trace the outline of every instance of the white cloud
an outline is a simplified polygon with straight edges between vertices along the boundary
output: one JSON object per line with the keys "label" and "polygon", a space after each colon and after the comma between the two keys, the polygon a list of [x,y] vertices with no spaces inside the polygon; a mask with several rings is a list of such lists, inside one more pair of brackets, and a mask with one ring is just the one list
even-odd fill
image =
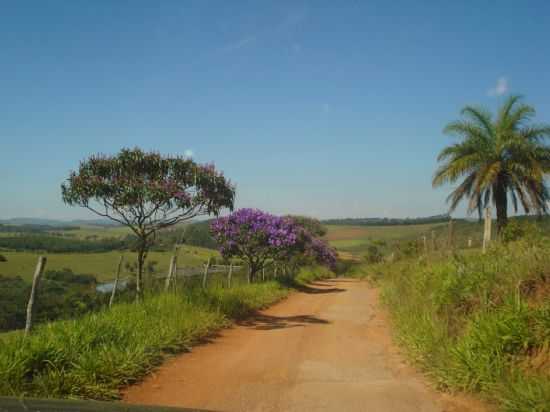
{"label": "white cloud", "polygon": [[184,156],[188,158],[193,158],[194,156],[194,152],[192,150],[188,149],[184,151]]}
{"label": "white cloud", "polygon": [[495,87],[490,89],[487,94],[492,97],[499,96],[501,96],[507,93],[509,89],[508,79],[506,77],[502,76],[497,79],[497,81]]}

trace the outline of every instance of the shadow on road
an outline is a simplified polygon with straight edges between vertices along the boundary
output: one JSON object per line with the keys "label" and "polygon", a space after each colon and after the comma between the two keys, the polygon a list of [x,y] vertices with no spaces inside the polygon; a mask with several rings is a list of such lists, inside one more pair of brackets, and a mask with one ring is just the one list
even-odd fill
{"label": "shadow on road", "polygon": [[307,326],[309,324],[329,324],[329,321],[310,315],[282,316],[274,316],[262,314],[258,314],[249,319],[238,323],[241,326],[243,326],[258,330],[269,330],[290,328]]}
{"label": "shadow on road", "polygon": [[336,279],[331,279],[323,280],[323,282],[336,283],[356,283],[359,281],[355,279],[346,279],[338,278]]}
{"label": "shadow on road", "polygon": [[337,293],[344,292],[347,290],[341,288],[331,287],[333,285],[325,285],[319,284],[319,286],[329,286],[330,288],[326,288],[320,289],[304,285],[303,285],[298,284],[293,286],[293,288],[300,292],[310,294],[320,294]]}

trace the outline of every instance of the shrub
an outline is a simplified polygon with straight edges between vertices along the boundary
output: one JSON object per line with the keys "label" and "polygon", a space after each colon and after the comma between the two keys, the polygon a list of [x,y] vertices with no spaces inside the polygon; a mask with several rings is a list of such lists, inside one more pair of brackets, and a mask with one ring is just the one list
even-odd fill
{"label": "shrub", "polygon": [[0,262],[7,262],[7,259],[4,255],[0,254]]}
{"label": "shrub", "polygon": [[509,221],[507,225],[503,229],[500,234],[500,238],[503,242],[507,243],[518,240],[523,239],[532,242],[530,243],[540,241],[542,234],[541,230],[535,223],[524,220],[514,219]]}
{"label": "shrub", "polygon": [[380,263],[382,261],[383,257],[381,252],[378,246],[374,244],[370,244],[367,249],[367,253],[365,255],[365,259],[367,263],[372,264]]}

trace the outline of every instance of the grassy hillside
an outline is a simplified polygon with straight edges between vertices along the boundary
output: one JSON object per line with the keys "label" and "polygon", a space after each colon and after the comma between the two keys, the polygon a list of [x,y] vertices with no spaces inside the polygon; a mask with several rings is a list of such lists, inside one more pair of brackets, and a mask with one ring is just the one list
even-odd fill
{"label": "grassy hillside", "polygon": [[[74,273],[83,273],[95,275],[99,281],[113,279],[121,252],[112,252],[103,253],[53,253],[47,254],[48,259],[47,270],[58,270],[69,267]],[[0,253],[6,257],[7,262],[0,262],[0,274],[7,276],[20,276],[26,280],[31,280],[39,254],[32,252],[15,252],[4,251]],[[193,266],[204,263],[209,257],[219,255],[215,250],[186,246],[179,253],[178,261],[180,265]],[[171,252],[150,252],[148,256],[148,262],[157,261],[156,272],[167,273]],[[135,253],[128,251],[123,251],[125,261],[133,263],[136,258]]]}
{"label": "grassy hillside", "polygon": [[[502,410],[513,412],[533,411],[538,412],[549,411],[550,399],[550,261],[550,240],[542,236],[544,229],[536,234],[527,234],[523,239],[507,244],[494,244],[486,255],[474,250],[456,253],[450,257],[444,254],[432,254],[390,263],[364,265],[354,273],[358,276],[367,276],[381,285],[385,302],[391,313],[398,332],[399,339],[411,357],[441,388],[477,393],[499,405]],[[477,227],[473,224],[462,227],[464,233]]]}
{"label": "grassy hillside", "polygon": [[132,233],[130,229],[125,226],[106,226],[86,225],[82,225],[77,229],[68,231],[64,231],[52,230],[51,233],[57,233],[70,236],[72,235],[79,238],[84,239],[91,237],[104,238],[120,237],[124,237]]}
{"label": "grassy hillside", "polygon": [[[188,350],[190,346],[214,331],[229,324],[231,320],[245,316],[257,309],[273,303],[287,295],[294,282],[269,282],[238,286],[230,289],[214,288],[187,288],[177,293],[166,293],[147,297],[142,305],[131,304],[117,304],[112,309],[86,315],[77,320],[58,321],[38,326],[30,338],[24,339],[21,333],[13,332],[0,337],[0,396],[20,396],[57,398],[117,399],[120,388],[141,378],[148,373],[166,357],[173,353]],[[295,281],[300,283],[332,275],[326,268],[302,268]]]}
{"label": "grassy hillside", "polygon": [[362,226],[340,225],[327,225],[328,232],[326,238],[330,244],[340,251],[349,252],[356,255],[362,255],[373,240],[389,242],[416,239],[423,234],[439,228],[446,227],[446,223],[436,223],[432,224],[392,226]]}

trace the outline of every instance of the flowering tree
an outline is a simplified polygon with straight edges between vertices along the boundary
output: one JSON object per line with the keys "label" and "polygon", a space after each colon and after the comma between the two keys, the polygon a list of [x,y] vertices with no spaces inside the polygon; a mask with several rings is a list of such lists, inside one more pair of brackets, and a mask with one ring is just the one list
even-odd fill
{"label": "flowering tree", "polygon": [[249,279],[253,280],[257,272],[263,268],[267,261],[288,261],[304,256],[310,256],[321,263],[333,266],[336,260],[335,252],[322,240],[312,235],[300,224],[291,217],[280,217],[269,214],[256,209],[241,209],[226,217],[219,218],[211,223],[211,232],[220,246],[220,252],[225,258],[236,257],[241,258],[247,262],[249,267]]}
{"label": "flowering tree", "polygon": [[220,252],[224,258],[239,257],[246,261],[249,267],[249,281],[253,280],[257,272],[262,269],[267,261],[275,258],[296,246],[298,241],[297,227],[291,219],[275,216],[256,209],[240,209],[226,217],[219,218],[211,223],[211,233],[220,246]]}
{"label": "flowering tree", "polygon": [[327,233],[327,229],[318,219],[306,216],[296,215],[287,215],[287,217],[292,219],[296,224],[306,230],[311,235],[315,237],[324,237]]}
{"label": "flowering tree", "polygon": [[334,270],[336,264],[337,254],[334,248],[330,247],[326,241],[321,237],[326,234],[326,230],[317,219],[300,216],[288,216],[295,224],[299,240],[294,248],[287,250],[285,254],[279,256],[277,260],[281,262],[287,262],[295,270],[297,266],[315,262],[329,267]]}
{"label": "flowering tree", "polygon": [[314,258],[318,263],[325,265],[333,269],[335,268],[337,259],[337,255],[336,250],[328,245],[323,239],[312,237],[307,245],[307,249],[306,253],[310,256]]}
{"label": "flowering tree", "polygon": [[158,230],[200,215],[218,214],[223,208],[233,209],[235,190],[229,181],[211,165],[201,165],[188,158],[180,157],[166,157],[154,152],[145,152],[136,147],[135,149],[122,149],[116,156],[95,155],[80,163],[78,171],[71,172],[67,181],[61,185],[63,201],[67,204],[82,206],[101,216],[129,227],[138,239],[137,252],[136,290],[138,300],[142,293],[142,277],[144,264],[148,251],[154,240]]}

